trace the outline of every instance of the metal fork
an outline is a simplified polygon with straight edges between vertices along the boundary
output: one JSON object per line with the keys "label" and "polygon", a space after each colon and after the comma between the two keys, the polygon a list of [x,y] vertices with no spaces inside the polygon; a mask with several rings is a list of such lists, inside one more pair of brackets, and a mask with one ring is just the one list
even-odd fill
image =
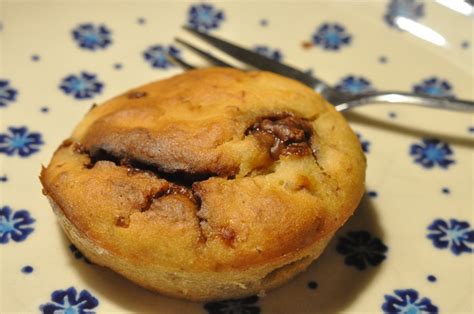
{"label": "metal fork", "polygon": [[[474,111],[474,101],[458,99],[451,97],[439,97],[396,91],[378,91],[355,94],[343,92],[333,87],[322,80],[316,77],[303,72],[297,69],[231,43],[189,27],[185,26],[184,29],[222,51],[242,62],[261,70],[270,71],[299,81],[314,89],[335,106],[336,110],[343,111],[360,106],[365,105],[379,103],[404,104],[459,111]],[[209,61],[212,65],[227,67],[233,67],[233,66],[181,39],[177,38],[175,40],[186,47]],[[196,67],[175,56],[167,55],[170,59],[188,70]]]}

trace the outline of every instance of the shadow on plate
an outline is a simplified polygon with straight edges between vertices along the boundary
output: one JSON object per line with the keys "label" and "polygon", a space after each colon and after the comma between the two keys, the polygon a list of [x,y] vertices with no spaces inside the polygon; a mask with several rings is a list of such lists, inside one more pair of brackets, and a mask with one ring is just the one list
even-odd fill
{"label": "shadow on plate", "polygon": [[[338,252],[337,248],[342,237],[347,238],[350,232],[368,232],[373,238],[377,238],[384,242],[384,233],[378,218],[377,211],[367,194],[363,199],[357,211],[341,229],[336,234],[321,257],[309,267],[307,271],[301,274],[288,284],[270,292],[260,301],[265,313],[340,313],[348,310],[350,306],[370,284],[384,265],[383,260],[379,265],[371,266],[365,258],[365,270],[359,270],[355,265],[346,265],[345,260],[348,256]],[[389,249],[385,254],[390,255]]]}
{"label": "shadow on plate", "polygon": [[[345,265],[344,260],[345,256],[337,252],[336,248],[339,238],[353,231],[367,231],[372,235],[383,240],[383,231],[379,224],[376,211],[369,198],[365,195],[355,215],[348,222],[335,236],[326,249],[322,256],[305,271],[287,284],[275,290],[268,292],[266,297],[259,300],[251,306],[260,307],[263,313],[333,313],[340,312],[349,307],[350,305],[371,281],[376,275],[382,265],[368,267],[362,271],[353,266]],[[72,246],[61,230],[65,248],[70,256],[71,267],[78,272],[88,290],[101,300],[106,300],[122,311],[137,313],[204,313],[203,304],[180,300],[153,293],[132,283],[126,279],[107,269],[88,263],[81,254]],[[313,280],[319,286],[315,289],[311,289],[307,284]]]}

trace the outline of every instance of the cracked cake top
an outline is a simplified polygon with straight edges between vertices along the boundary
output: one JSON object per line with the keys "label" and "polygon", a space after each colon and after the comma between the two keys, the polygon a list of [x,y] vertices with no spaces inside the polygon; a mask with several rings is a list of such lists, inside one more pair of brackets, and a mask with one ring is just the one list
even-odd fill
{"label": "cracked cake top", "polygon": [[98,247],[112,254],[143,265],[155,264],[177,270],[198,271],[217,271],[229,269],[242,269],[266,263],[276,263],[337,230],[350,216],[361,198],[364,187],[365,160],[357,138],[339,113],[319,95],[300,83],[268,72],[244,72],[232,69],[210,68],[193,71],[134,89],[91,109],[67,141],[57,149],[49,166],[42,171],[41,178],[45,192],[75,228]]}

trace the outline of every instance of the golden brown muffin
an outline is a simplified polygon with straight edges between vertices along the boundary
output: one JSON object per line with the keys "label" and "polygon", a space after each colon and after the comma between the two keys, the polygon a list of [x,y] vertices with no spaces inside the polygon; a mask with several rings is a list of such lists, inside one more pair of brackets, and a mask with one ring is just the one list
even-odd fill
{"label": "golden brown muffin", "polygon": [[70,138],[57,149],[48,167],[43,169],[40,179],[67,236],[94,263],[108,267],[146,288],[169,295],[194,300],[213,300],[242,297],[270,289],[285,282],[304,269],[319,256],[336,230],[343,225],[359,203],[364,188],[365,160],[357,138],[342,116],[318,94],[296,81],[266,72],[244,72],[234,69],[211,68],[192,71],[136,88],[93,108],[76,128]]}

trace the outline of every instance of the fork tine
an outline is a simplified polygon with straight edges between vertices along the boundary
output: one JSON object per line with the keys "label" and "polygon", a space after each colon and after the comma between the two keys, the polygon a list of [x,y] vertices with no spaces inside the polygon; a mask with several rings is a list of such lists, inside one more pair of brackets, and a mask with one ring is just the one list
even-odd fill
{"label": "fork tine", "polygon": [[184,29],[188,31],[207,42],[213,46],[230,55],[238,60],[251,65],[258,69],[265,70],[280,74],[297,80],[309,86],[314,88],[316,85],[323,84],[327,87],[327,84],[312,77],[301,71],[251,51],[205,33],[199,31],[188,26],[183,26]]}
{"label": "fork tine", "polygon": [[186,70],[188,70],[195,69],[196,67],[186,62],[180,58],[175,56],[173,56],[169,54],[167,54],[167,57],[171,62],[176,64],[180,66]]}
{"label": "fork tine", "polygon": [[213,64],[217,66],[226,67],[233,67],[233,66],[227,63],[204,51],[179,38],[175,38],[175,42],[176,41],[186,47],[193,51],[207,60]]}

